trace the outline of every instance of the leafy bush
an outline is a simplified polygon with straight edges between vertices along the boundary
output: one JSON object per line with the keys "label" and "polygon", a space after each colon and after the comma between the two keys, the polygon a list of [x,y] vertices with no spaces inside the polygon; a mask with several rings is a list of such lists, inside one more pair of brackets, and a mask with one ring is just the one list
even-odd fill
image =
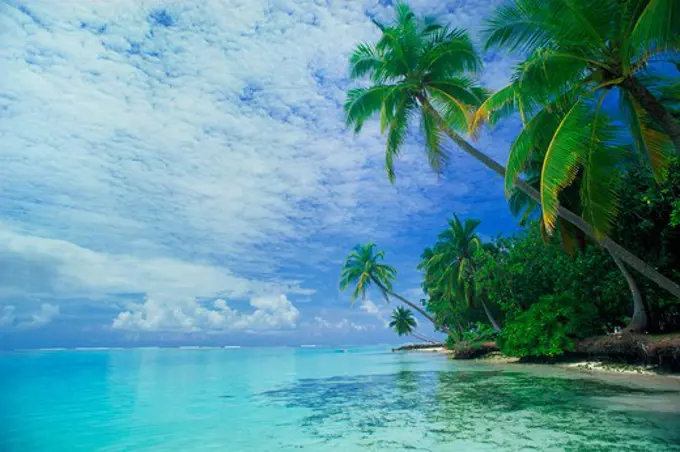
{"label": "leafy bush", "polygon": [[447,337],[444,342],[445,349],[446,348],[450,350],[454,350],[453,349],[458,340],[459,339],[452,336],[447,336]]}
{"label": "leafy bush", "polygon": [[584,304],[578,301],[570,291],[562,294],[543,296],[526,310],[518,314],[507,322],[497,342],[503,353],[509,356],[522,357],[552,357],[561,355],[566,351],[573,351],[575,347],[575,341],[593,333],[595,329],[593,319],[597,316],[593,304]]}
{"label": "leafy bush", "polygon": [[568,292],[581,304],[594,306],[599,334],[625,326],[632,309],[629,292],[624,278],[608,253],[596,245],[586,243],[584,249],[571,257],[564,249],[557,233],[544,243],[538,223],[531,223],[527,228],[509,238],[498,238],[494,243],[497,250],[480,252],[475,257],[477,270],[476,277],[478,285],[491,303],[500,307],[506,319],[510,319],[527,310],[543,296]]}
{"label": "leafy bush", "polygon": [[495,341],[496,333],[490,325],[480,322],[476,322],[469,331],[463,332],[462,337],[462,341],[475,342],[482,342]]}

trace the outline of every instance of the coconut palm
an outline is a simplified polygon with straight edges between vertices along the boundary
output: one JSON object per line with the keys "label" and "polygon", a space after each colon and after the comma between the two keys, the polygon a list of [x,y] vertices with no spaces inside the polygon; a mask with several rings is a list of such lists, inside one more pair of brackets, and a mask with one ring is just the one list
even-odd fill
{"label": "coconut palm", "polygon": [[[373,84],[371,87],[350,89],[344,108],[348,124],[358,133],[366,120],[375,115],[380,118],[380,130],[387,136],[386,165],[389,180],[394,180],[394,159],[399,153],[404,142],[410,120],[419,117],[425,144],[425,150],[431,166],[436,172],[440,172],[448,156],[443,147],[443,135],[448,136],[455,144],[501,177],[505,177],[505,168],[464,140],[459,133],[466,130],[472,111],[484,101],[486,94],[471,78],[481,64],[467,34],[459,29],[450,29],[435,23],[418,20],[408,6],[401,4],[395,6],[396,19],[392,25],[376,24],[383,34],[375,45],[360,43],[350,57],[351,78],[369,78]],[[560,216],[583,231],[627,264],[676,296],[680,297],[680,286],[662,275],[655,269],[604,235],[598,235],[584,219],[559,205],[557,211]],[[516,186],[535,201],[540,203],[540,193],[521,179],[517,179]]]}
{"label": "coconut palm", "polygon": [[[643,77],[650,64],[680,50],[680,3],[676,0],[595,0],[579,2],[568,0],[510,0],[499,7],[487,23],[487,48],[500,46],[529,56],[515,69],[511,84],[489,97],[479,109],[470,125],[474,131],[483,120],[495,121],[517,110],[526,126],[512,146],[506,172],[506,188],[510,190],[531,157],[537,152],[542,154],[541,182],[540,187],[543,221],[549,232],[556,227],[561,192],[579,177],[583,216],[597,232],[605,233],[616,217],[618,208],[614,187],[620,175],[621,148],[616,146],[624,139],[630,139],[650,165],[658,179],[664,176],[672,149],[680,153],[680,123],[673,116],[668,104],[653,94]],[[605,99],[618,93],[619,117],[612,117],[605,106]],[[626,135],[616,120],[626,123]]]}
{"label": "coconut palm", "polygon": [[473,255],[483,247],[475,231],[481,222],[475,219],[466,219],[464,223],[454,214],[453,219],[449,220],[449,227],[438,235],[438,241],[432,250],[427,250],[423,255],[423,259],[418,268],[425,271],[425,278],[435,282],[434,286],[447,295],[465,303],[470,307],[477,303],[481,304],[490,323],[496,331],[500,331],[500,326],[493,316],[484,299],[475,292]]}
{"label": "coconut palm", "polygon": [[437,342],[416,332],[417,322],[411,310],[400,306],[393,310],[389,324],[389,327],[393,329],[399,336],[405,336],[410,335],[421,341],[428,342]]}
{"label": "coconut palm", "polygon": [[389,327],[394,329],[395,332],[400,336],[411,335],[415,330],[417,323],[412,311],[406,308],[399,306],[393,312],[391,316],[391,320],[389,323]]}
{"label": "coconut palm", "polygon": [[385,299],[389,304],[389,297],[395,298],[415,310],[444,332],[450,334],[448,328],[434,319],[420,307],[401,296],[393,292],[392,282],[396,279],[396,269],[382,262],[384,258],[384,251],[375,252],[375,243],[371,243],[364,245],[357,245],[348,257],[341,272],[340,289],[343,291],[353,285],[352,302],[360,298],[365,299],[368,288],[374,283]]}

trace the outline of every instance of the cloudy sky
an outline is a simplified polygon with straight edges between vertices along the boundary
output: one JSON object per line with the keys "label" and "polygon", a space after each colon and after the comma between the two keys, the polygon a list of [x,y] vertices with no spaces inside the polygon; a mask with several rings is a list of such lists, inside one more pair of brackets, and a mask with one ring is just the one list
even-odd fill
{"label": "cloudy sky", "polygon": [[[384,141],[373,123],[357,137],[345,127],[341,107],[346,89],[355,85],[348,80],[347,55],[358,42],[376,40],[377,32],[369,18],[390,18],[391,1],[315,0],[0,0],[0,348],[121,345],[362,343],[399,341],[384,325],[390,310],[376,294],[353,306],[336,287],[343,257],[358,242],[376,241],[399,272],[398,290],[418,299],[420,279],[415,269],[421,250],[432,241],[452,212],[484,220],[480,231],[489,236],[515,227],[504,201],[502,183],[479,164],[454,149],[450,167],[439,180],[429,172],[417,134],[413,134],[397,167],[397,183],[389,185],[384,170]],[[477,34],[481,21],[498,2],[484,0],[412,1],[415,10]],[[481,137],[479,147],[502,161],[517,128],[511,122]],[[504,85],[513,60],[487,53],[481,81],[492,89]]]}

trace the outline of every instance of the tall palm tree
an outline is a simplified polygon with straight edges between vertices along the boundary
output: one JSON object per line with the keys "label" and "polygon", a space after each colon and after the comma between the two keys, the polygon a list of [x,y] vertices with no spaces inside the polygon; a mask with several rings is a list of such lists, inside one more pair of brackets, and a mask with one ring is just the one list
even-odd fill
{"label": "tall palm tree", "polygon": [[342,291],[353,285],[352,302],[359,298],[365,299],[367,290],[374,283],[383,296],[385,301],[389,303],[389,296],[395,298],[415,310],[447,334],[451,333],[445,325],[438,322],[420,307],[401,296],[393,292],[392,283],[396,277],[396,268],[380,262],[384,259],[384,251],[375,252],[376,244],[370,243],[365,245],[357,245],[348,257],[341,272],[340,287]]}
{"label": "tall palm tree", "polygon": [[389,327],[393,329],[399,336],[406,336],[410,335],[421,341],[428,342],[437,342],[416,332],[417,322],[411,310],[400,306],[393,310],[389,324]]}
{"label": "tall palm tree", "polygon": [[454,214],[454,218],[448,221],[449,227],[438,236],[438,240],[433,249],[423,254],[424,258],[418,268],[425,271],[425,278],[431,281],[437,279],[434,286],[449,296],[464,302],[470,307],[477,303],[481,304],[490,323],[496,331],[500,331],[500,326],[493,316],[484,299],[475,292],[473,255],[483,247],[475,232],[481,221],[476,219],[466,219],[464,223]]}
{"label": "tall palm tree", "polygon": [[[472,111],[483,102],[486,93],[470,79],[481,63],[465,31],[418,20],[407,5],[395,5],[396,19],[392,25],[376,24],[383,34],[375,45],[359,44],[350,58],[351,78],[368,77],[374,83],[372,87],[350,89],[344,108],[348,122],[358,133],[367,119],[375,115],[379,115],[381,131],[387,135],[386,166],[389,179],[394,180],[394,159],[400,151],[405,138],[409,120],[419,115],[425,140],[425,150],[432,168],[439,173],[448,155],[441,145],[445,134],[460,148],[500,176],[505,178],[505,168],[464,140],[458,133],[466,130]],[[556,210],[560,216],[583,231],[623,261],[674,295],[680,297],[680,286],[662,275],[652,267],[604,235],[597,235],[591,226],[579,216],[561,206]],[[535,201],[540,203],[540,193],[521,179],[514,184]]]}
{"label": "tall palm tree", "polygon": [[[617,215],[617,197],[613,188],[622,172],[620,167],[621,157],[616,145],[629,137],[660,179],[664,175],[672,151],[680,152],[680,125],[667,104],[653,94],[643,80],[649,64],[680,50],[680,3],[676,0],[603,0],[578,1],[566,0],[507,0],[487,22],[487,48],[498,46],[520,51],[528,56],[515,70],[511,84],[491,96],[482,104],[471,124],[473,131],[484,120],[494,121],[517,110],[526,126],[511,148],[506,175],[506,188],[510,189],[532,156],[538,152],[543,154],[540,187],[543,221],[550,232],[556,225],[559,194],[577,178],[581,178],[582,215],[597,232],[605,233]],[[619,117],[611,117],[604,101],[614,93],[618,94]],[[617,119],[626,123],[626,134],[618,124]]]}

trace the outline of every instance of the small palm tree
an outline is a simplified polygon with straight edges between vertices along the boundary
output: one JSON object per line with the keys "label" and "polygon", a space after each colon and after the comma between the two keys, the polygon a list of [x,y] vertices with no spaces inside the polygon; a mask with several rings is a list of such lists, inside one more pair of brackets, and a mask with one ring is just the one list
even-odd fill
{"label": "small palm tree", "polygon": [[357,245],[349,255],[341,272],[340,289],[343,291],[353,285],[352,302],[360,298],[365,299],[367,290],[374,283],[383,296],[385,301],[389,303],[389,296],[393,297],[412,308],[444,332],[450,335],[450,332],[446,326],[438,322],[420,307],[401,296],[393,292],[392,283],[396,278],[396,271],[393,267],[381,262],[384,258],[384,251],[375,252],[376,244],[370,243],[365,245]]}
{"label": "small palm tree", "polygon": [[433,249],[424,253],[419,269],[424,270],[426,279],[438,279],[434,286],[440,288],[441,292],[464,302],[471,307],[478,301],[482,306],[489,321],[496,331],[500,331],[500,327],[482,297],[477,297],[475,292],[473,255],[484,246],[476,235],[476,230],[481,222],[475,219],[467,219],[464,223],[454,214],[453,219],[449,220],[449,227],[438,236],[438,240]]}
{"label": "small palm tree", "polygon": [[[368,77],[373,86],[349,90],[344,108],[348,124],[358,133],[367,119],[375,115],[379,117],[381,132],[387,134],[386,167],[390,181],[395,179],[394,160],[402,149],[410,119],[419,118],[429,162],[434,171],[439,172],[449,157],[442,145],[444,135],[448,136],[455,144],[501,177],[505,177],[505,168],[467,142],[459,133],[467,130],[474,110],[485,102],[488,93],[474,82],[473,78],[481,63],[466,32],[459,29],[451,29],[429,21],[418,20],[408,6],[399,3],[395,8],[395,22],[389,25],[374,22],[383,34],[374,46],[366,43],[358,45],[350,58],[350,74],[353,79]],[[680,285],[663,276],[655,269],[604,235],[598,235],[584,219],[559,205],[556,210],[560,216],[594,238],[611,253],[674,295],[680,297]],[[520,178],[514,184],[536,202],[541,203],[541,194]]]}
{"label": "small palm tree", "polygon": [[419,340],[425,342],[430,342],[434,343],[437,341],[426,337],[416,332],[417,322],[411,310],[400,306],[393,310],[391,316],[391,320],[388,325],[400,336],[405,336],[410,335]]}
{"label": "small palm tree", "polygon": [[393,311],[389,325],[390,328],[393,328],[396,333],[400,336],[410,335],[414,333],[417,323],[412,311],[406,308],[399,306]]}
{"label": "small palm tree", "polygon": [[[540,187],[543,223],[551,232],[556,226],[561,193],[579,178],[583,218],[600,233],[605,233],[616,218],[618,209],[614,187],[621,173],[621,140],[632,136],[632,143],[647,160],[658,178],[664,177],[672,150],[680,153],[680,123],[673,117],[671,109],[644,84],[644,74],[650,63],[680,50],[680,3],[676,0],[593,0],[587,1],[555,0],[510,0],[499,7],[487,23],[487,48],[497,46],[519,51],[528,56],[517,68],[510,84],[487,99],[477,112],[471,124],[473,132],[483,120],[494,121],[514,111],[519,111],[525,127],[512,146],[506,172],[506,187],[509,191],[532,157],[539,156],[542,162]],[[613,117],[603,101],[614,93],[618,94],[619,116]],[[630,134],[623,132],[617,120],[625,123]]]}

